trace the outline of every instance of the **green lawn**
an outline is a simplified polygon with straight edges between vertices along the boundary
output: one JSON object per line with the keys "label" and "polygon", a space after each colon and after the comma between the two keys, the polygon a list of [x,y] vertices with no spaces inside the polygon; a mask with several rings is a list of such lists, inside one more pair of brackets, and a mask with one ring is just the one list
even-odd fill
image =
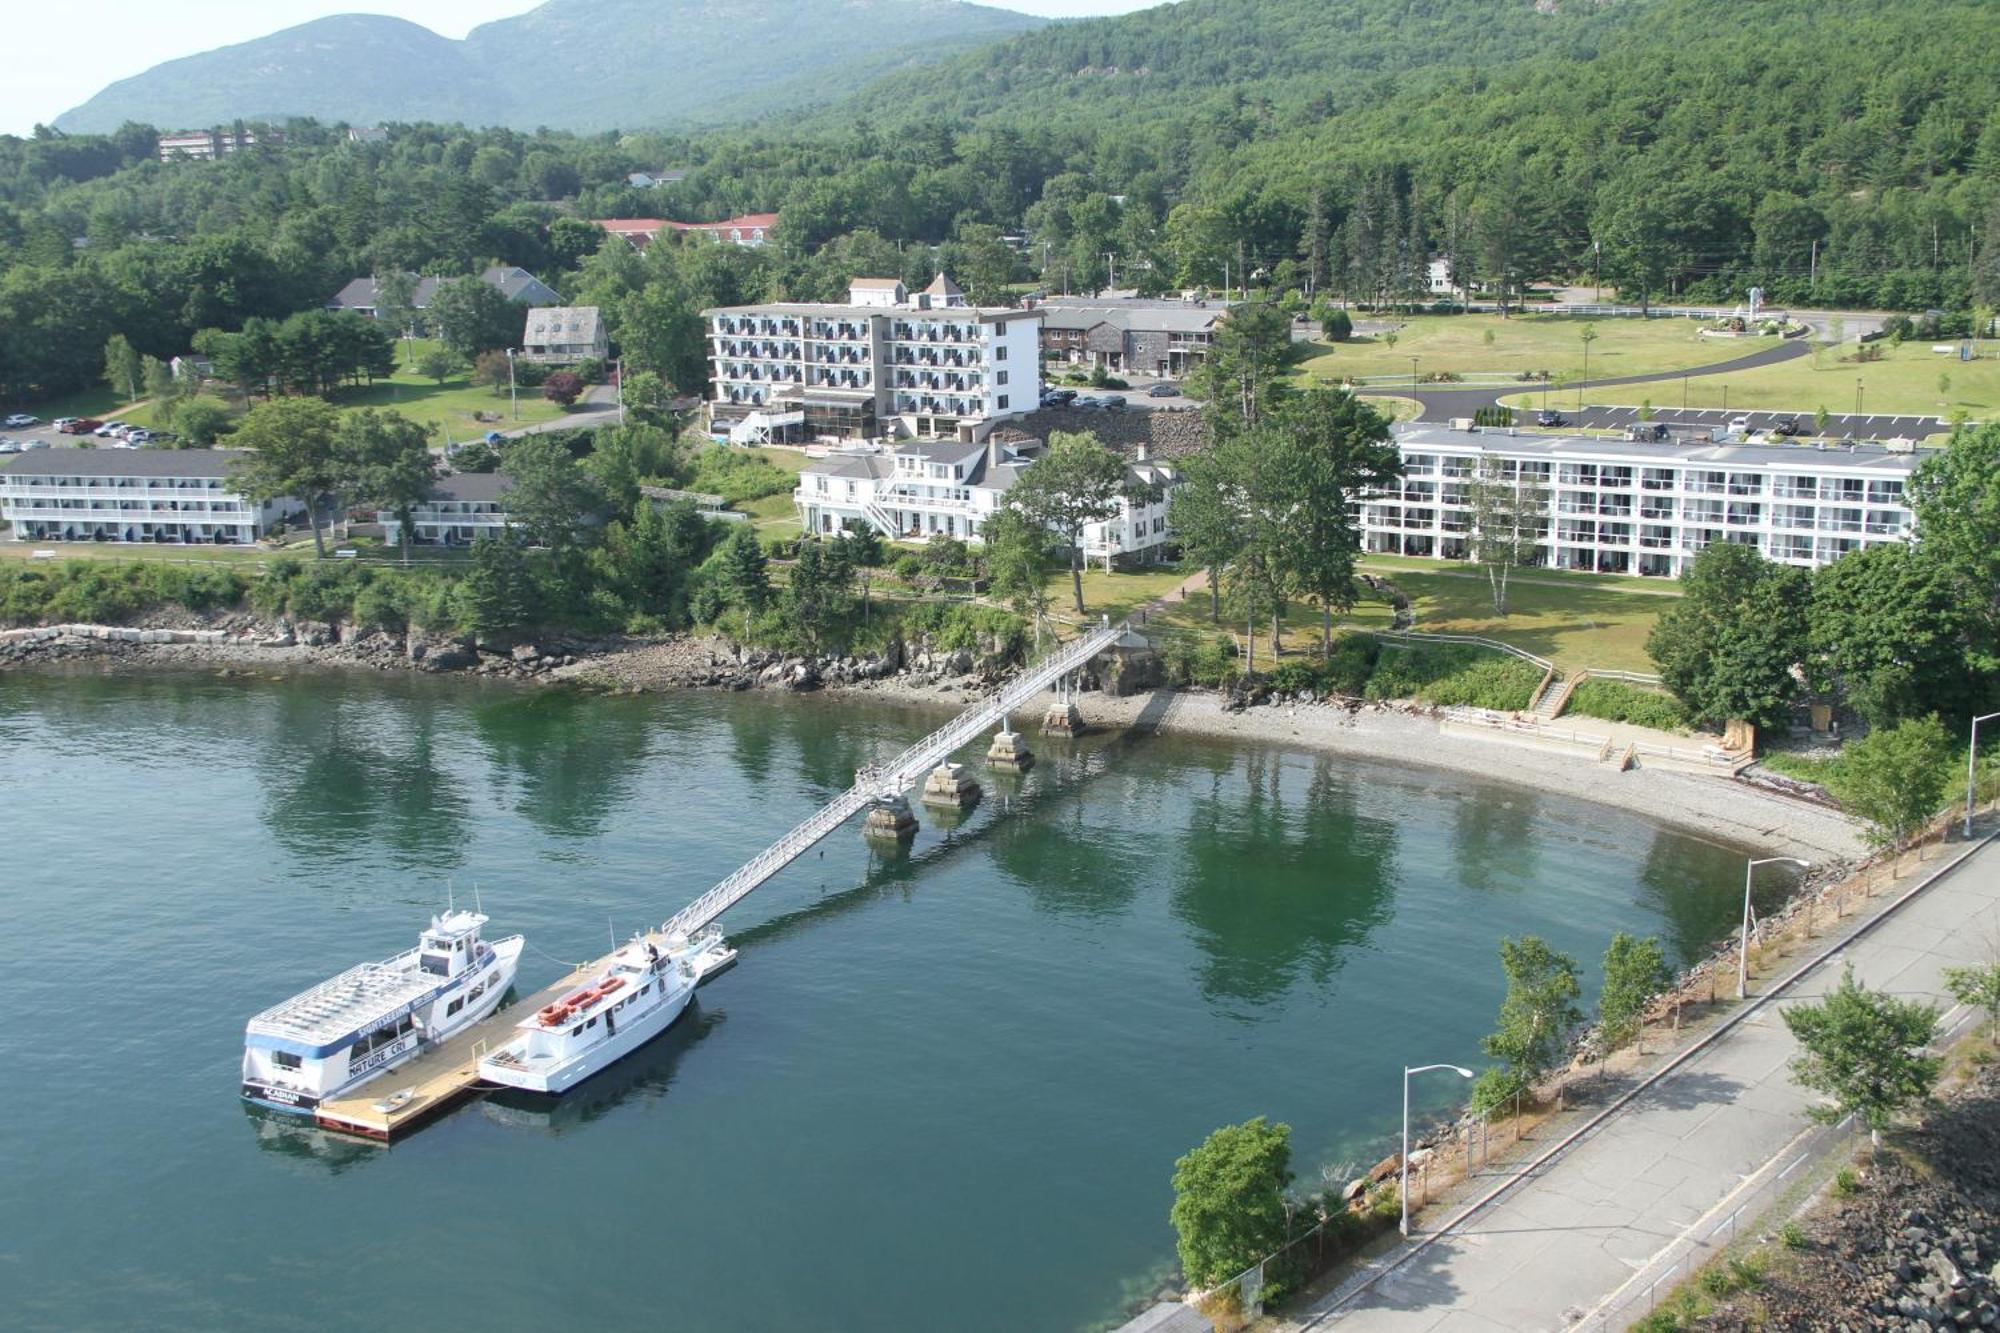
{"label": "green lawn", "polygon": [[[1881,343],[1883,360],[1857,364],[1851,344],[1843,347],[1844,359],[1831,348],[1816,348],[1812,355],[1724,377],[1692,377],[1685,382],[1688,406],[1783,410],[1810,416],[1822,406],[1833,414],[1855,411],[1857,380],[1861,387],[1861,410],[1866,413],[1948,416],[1961,409],[1974,419],[1992,419],[2000,410],[2000,342],[1988,340],[1978,344],[1980,359],[1962,363],[1955,354],[1933,353],[1929,342]],[[1656,384],[1617,386],[1584,392],[1587,404],[1637,406],[1649,399],[1657,407],[1679,407],[1682,402],[1682,382],[1672,379]],[[1539,395],[1523,394],[1502,400],[1513,406],[1539,407]],[[1562,405],[1574,406],[1573,393]]]}
{"label": "green lawn", "polygon": [[[505,385],[496,393],[491,387],[470,385],[467,369],[440,384],[410,369],[411,349],[399,343],[396,374],[371,385],[340,390],[332,399],[341,408],[375,407],[394,410],[411,419],[430,425],[433,444],[443,444],[447,438],[460,443],[494,430],[506,430],[556,420],[564,414],[563,408],[543,398],[540,388],[521,388],[518,393],[518,417],[511,406]],[[431,341],[419,339],[414,342],[414,358],[419,360],[436,345]]]}
{"label": "green lawn", "polygon": [[1349,377],[1406,376],[1411,372],[1410,357],[1418,357],[1418,374],[1487,372],[1513,374],[1547,371],[1559,381],[1581,377],[1583,366],[1582,328],[1589,323],[1598,335],[1589,350],[1590,378],[1670,372],[1731,360],[1777,343],[1777,338],[1704,339],[1698,336],[1699,322],[1685,319],[1588,318],[1532,314],[1503,319],[1496,315],[1412,316],[1397,331],[1393,348],[1385,335],[1360,336],[1344,344],[1306,343],[1296,349],[1302,360],[1297,373],[1308,379],[1338,380]]}
{"label": "green lawn", "polygon": [[1658,613],[1669,601],[1662,593],[1672,586],[1661,583],[1635,589],[1632,581],[1540,572],[1519,573],[1508,583],[1508,615],[1498,617],[1493,611],[1490,587],[1482,572],[1471,570],[1398,571],[1389,574],[1412,601],[1418,630],[1470,634],[1496,639],[1548,659],[1565,669],[1584,667],[1649,672],[1656,670],[1643,645]]}

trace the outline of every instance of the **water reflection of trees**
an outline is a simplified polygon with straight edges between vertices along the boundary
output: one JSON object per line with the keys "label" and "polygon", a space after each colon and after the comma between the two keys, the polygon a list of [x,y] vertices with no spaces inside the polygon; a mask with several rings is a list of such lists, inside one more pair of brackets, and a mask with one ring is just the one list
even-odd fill
{"label": "water reflection of trees", "polygon": [[[1649,903],[1665,923],[1667,944],[1678,963],[1687,964],[1707,955],[1719,942],[1740,926],[1742,903],[1742,876],[1746,853],[1668,830],[1656,830],[1640,871],[1642,901]],[[1773,865],[1759,870],[1752,901],[1760,914],[1775,909],[1791,891],[1799,873],[1791,866]]]}
{"label": "water reflection of trees", "polygon": [[283,690],[278,699],[268,741],[258,751],[261,783],[266,793],[263,821],[282,845],[302,859],[336,859],[367,843],[388,849],[399,868],[443,872],[460,862],[469,837],[470,805],[458,782],[439,765],[438,731],[443,727],[438,701],[369,695],[359,699],[305,690]]}
{"label": "water reflection of trees", "polygon": [[[1236,773],[1214,776],[1207,791],[1193,793],[1171,907],[1208,959],[1201,972],[1204,995],[1262,1004],[1279,998],[1302,977],[1322,986],[1341,968],[1345,953],[1390,918],[1398,835],[1393,822],[1364,813],[1354,776],[1331,758],[1291,756],[1279,751],[1253,750],[1243,754]],[[1297,790],[1299,765],[1310,765],[1302,793]]]}
{"label": "water reflection of trees", "polygon": [[494,769],[495,784],[508,784],[512,808],[538,829],[553,836],[576,839],[598,836],[631,796],[634,778],[643,766],[660,720],[646,700],[581,695],[563,691],[542,691],[484,703],[473,709],[473,729]]}
{"label": "water reflection of trees", "polygon": [[1503,787],[1483,782],[1454,786],[1452,849],[1458,878],[1465,887],[1481,891],[1525,887],[1538,877],[1540,840],[1533,833],[1540,806],[1536,794],[1524,787]]}

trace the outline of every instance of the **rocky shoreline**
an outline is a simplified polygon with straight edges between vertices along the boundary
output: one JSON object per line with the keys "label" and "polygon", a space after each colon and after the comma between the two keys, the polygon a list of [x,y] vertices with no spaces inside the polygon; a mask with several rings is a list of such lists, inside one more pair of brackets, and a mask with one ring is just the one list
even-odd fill
{"label": "rocky shoreline", "polygon": [[[750,648],[716,636],[663,639],[544,637],[530,643],[496,644],[412,633],[408,636],[231,614],[171,620],[142,629],[68,626],[0,632],[0,670],[108,665],[123,668],[269,673],[318,669],[422,672],[622,694],[693,688],[847,692],[914,707],[956,709],[994,687],[1008,671],[998,645],[942,650],[923,642],[893,643],[882,653],[813,659]],[[1144,672],[1128,672],[1114,684],[1122,693],[1093,688],[1082,705],[1088,724],[1282,745],[1513,784],[1625,810],[1715,840],[1823,861],[1856,856],[1862,849],[1854,828],[1839,812],[1749,783],[1640,768],[1620,773],[1574,758],[1441,733],[1433,709],[1415,704],[1155,688]]]}

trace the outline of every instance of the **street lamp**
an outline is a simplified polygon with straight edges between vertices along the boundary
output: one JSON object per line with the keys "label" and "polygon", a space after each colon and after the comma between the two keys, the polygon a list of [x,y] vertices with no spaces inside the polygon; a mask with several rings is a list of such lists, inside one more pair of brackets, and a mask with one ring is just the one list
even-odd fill
{"label": "street lamp", "polygon": [[1798,858],[1786,857],[1773,857],[1750,861],[1746,866],[1742,934],[1739,962],[1739,981],[1737,999],[1742,1000],[1747,998],[1747,955],[1750,927],[1752,874],[1758,866],[1781,862],[1790,863],[1806,869],[1811,864]]}
{"label": "street lamp", "polygon": [[1858,418],[1862,413],[1863,393],[1863,379],[1857,376],[1856,385],[1856,401],[1855,414]]}
{"label": "street lamp", "polygon": [[1446,1063],[1403,1068],[1403,1104],[1401,1168],[1400,1188],[1402,1209],[1400,1228],[1401,1234],[1406,1238],[1409,1233],[1408,1178],[1409,1170],[1409,1082],[1411,1075],[1440,1070],[1451,1070],[1467,1080],[1473,1077],[1473,1070]]}
{"label": "street lamp", "polygon": [[510,402],[513,419],[518,422],[518,401],[515,377],[515,349],[509,348],[504,350],[509,366],[509,382]]}
{"label": "street lamp", "polygon": [[1963,830],[1964,838],[1970,839],[1972,832],[1972,814],[1975,797],[1977,728],[1981,722],[2000,718],[2000,711],[1974,717],[1971,726],[1971,736],[1968,747],[1967,794]]}
{"label": "street lamp", "polygon": [[1412,388],[1414,393],[1418,386],[1418,366],[1420,358],[1417,356],[1411,356],[1410,358],[1412,365]]}

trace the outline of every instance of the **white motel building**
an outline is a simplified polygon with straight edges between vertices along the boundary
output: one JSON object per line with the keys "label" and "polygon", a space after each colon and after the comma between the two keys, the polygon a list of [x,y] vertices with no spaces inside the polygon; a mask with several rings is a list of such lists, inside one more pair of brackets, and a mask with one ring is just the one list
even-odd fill
{"label": "white motel building", "polygon": [[0,463],[0,510],[15,541],[39,541],[251,545],[281,520],[304,511],[295,500],[260,502],[245,499],[231,479],[232,468],[242,451],[204,450],[56,448],[26,452]]}
{"label": "white motel building", "polygon": [[[513,480],[503,472],[488,473],[452,473],[439,478],[423,502],[411,508],[411,543],[418,545],[469,546],[482,536],[494,536],[504,531],[511,521],[504,500]],[[384,527],[384,541],[391,546],[401,545],[401,522],[393,511],[378,511],[378,519]]]}
{"label": "white motel building", "polygon": [[926,290],[911,294],[897,279],[854,279],[847,304],[781,303],[707,310],[711,375],[710,433],[740,443],[955,437],[981,438],[996,423],[1039,407],[1039,310],[972,307],[949,278],[941,274]]}
{"label": "white motel building", "polygon": [[[1023,437],[1008,445],[998,433],[981,443],[940,440],[911,442],[889,449],[839,451],[806,466],[794,496],[804,530],[824,536],[871,526],[888,540],[923,542],[939,534],[979,545],[984,524],[1001,507],[1010,488],[1040,452],[1040,442]],[[1081,543],[1086,560],[1119,566],[1154,563],[1164,558],[1169,540],[1167,494],[1177,479],[1173,468],[1140,457],[1128,465],[1128,480],[1159,487],[1159,500],[1135,504],[1121,497],[1117,514],[1082,528]]]}
{"label": "white motel building", "polygon": [[1367,552],[1451,559],[1469,559],[1472,521],[1469,487],[1486,459],[1496,460],[1503,479],[1521,478],[1547,491],[1547,527],[1540,563],[1559,569],[1678,577],[1707,544],[1724,540],[1753,545],[1771,560],[1817,568],[1860,546],[1906,540],[1914,526],[1904,490],[1921,456],[1912,450],[1872,446],[1728,443],[1669,444],[1412,426],[1396,436],[1407,471],[1400,490],[1367,497],[1362,506],[1363,545]]}

